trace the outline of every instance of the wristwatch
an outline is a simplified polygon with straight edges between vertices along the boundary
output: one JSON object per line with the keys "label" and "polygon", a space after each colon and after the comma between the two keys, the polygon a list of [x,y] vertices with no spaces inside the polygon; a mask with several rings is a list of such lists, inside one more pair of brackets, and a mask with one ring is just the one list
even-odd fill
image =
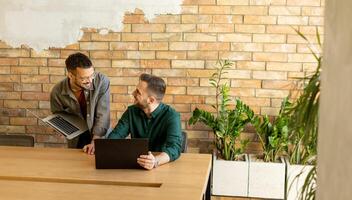
{"label": "wristwatch", "polygon": [[156,159],[155,159],[153,168],[157,168],[159,165],[159,161]]}

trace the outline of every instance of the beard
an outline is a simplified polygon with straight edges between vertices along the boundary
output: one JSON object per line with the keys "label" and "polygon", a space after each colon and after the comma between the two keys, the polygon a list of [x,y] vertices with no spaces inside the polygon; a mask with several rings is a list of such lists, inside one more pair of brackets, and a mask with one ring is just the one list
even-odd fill
{"label": "beard", "polygon": [[85,89],[90,89],[91,88],[91,84],[93,84],[89,82],[87,83],[76,83],[80,88]]}
{"label": "beard", "polygon": [[134,104],[138,107],[142,109],[146,109],[148,106],[148,104],[146,100],[143,100],[139,101],[135,98]]}

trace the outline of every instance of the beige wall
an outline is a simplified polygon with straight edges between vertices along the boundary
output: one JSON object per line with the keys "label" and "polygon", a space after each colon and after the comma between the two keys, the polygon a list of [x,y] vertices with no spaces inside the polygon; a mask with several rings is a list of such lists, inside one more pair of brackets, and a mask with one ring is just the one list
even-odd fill
{"label": "beige wall", "polygon": [[328,0],[326,6],[326,32],[324,51],[323,77],[322,86],[320,114],[320,124],[318,144],[318,200],[333,200],[352,199],[352,150],[351,146],[352,142],[352,126],[351,119],[352,106],[351,102],[352,96],[352,24],[352,1],[348,0]]}
{"label": "beige wall", "polygon": [[[111,110],[112,124],[115,125],[121,114],[132,101],[131,94],[138,80],[138,73],[147,72],[163,77],[167,82],[168,87],[165,102],[175,107],[181,114],[183,127],[189,134],[189,147],[190,152],[207,151],[213,135],[203,125],[192,126],[186,125],[192,110],[196,107],[212,110],[210,105],[214,103],[214,89],[209,87],[208,79],[214,71],[213,67],[218,59],[229,59],[235,62],[228,76],[231,82],[231,95],[240,98],[258,114],[277,115],[282,99],[290,93],[296,94],[297,90],[295,86],[298,78],[302,78],[306,71],[311,71],[315,69],[316,64],[305,42],[293,31],[292,26],[300,30],[314,41],[316,27],[323,33],[323,20],[324,0],[183,0],[181,7],[181,13],[160,15],[148,21],[141,10],[124,15],[123,30],[100,35],[96,29],[85,29],[82,39],[64,48],[52,48],[46,51],[38,52],[25,46],[14,48],[4,41],[0,42],[0,133],[25,133],[35,135],[37,146],[64,146],[65,141],[51,130],[38,123],[37,119],[25,112],[25,106],[43,117],[49,114],[49,93],[53,85],[65,77],[64,60],[71,53],[81,51],[90,56],[97,70],[107,74],[111,81]],[[248,147],[253,150],[258,147],[254,142]],[[67,1],[60,1],[62,10]],[[37,32],[28,28],[28,34]],[[253,138],[253,133],[247,136]]]}

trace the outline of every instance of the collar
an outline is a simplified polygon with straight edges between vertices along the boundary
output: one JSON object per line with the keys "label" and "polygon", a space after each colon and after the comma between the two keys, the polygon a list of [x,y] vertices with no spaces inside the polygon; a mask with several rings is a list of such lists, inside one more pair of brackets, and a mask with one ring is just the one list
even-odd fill
{"label": "collar", "polygon": [[[163,109],[164,108],[164,104],[163,103],[159,103],[158,107],[149,115],[151,116],[150,119],[151,119],[155,118]],[[140,113],[147,118],[147,116],[142,109],[140,109]]]}

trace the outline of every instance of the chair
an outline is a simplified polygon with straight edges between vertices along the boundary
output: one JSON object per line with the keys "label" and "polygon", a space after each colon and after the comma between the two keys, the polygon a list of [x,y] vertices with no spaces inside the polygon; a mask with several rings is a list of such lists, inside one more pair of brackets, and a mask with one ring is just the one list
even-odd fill
{"label": "chair", "polygon": [[182,131],[182,147],[181,151],[182,153],[186,153],[187,151],[187,142],[188,138],[187,137],[187,133],[184,131]]}
{"label": "chair", "polygon": [[19,146],[30,147],[34,147],[34,138],[33,136],[25,135],[13,135],[9,134],[9,135],[0,134],[0,146]]}

